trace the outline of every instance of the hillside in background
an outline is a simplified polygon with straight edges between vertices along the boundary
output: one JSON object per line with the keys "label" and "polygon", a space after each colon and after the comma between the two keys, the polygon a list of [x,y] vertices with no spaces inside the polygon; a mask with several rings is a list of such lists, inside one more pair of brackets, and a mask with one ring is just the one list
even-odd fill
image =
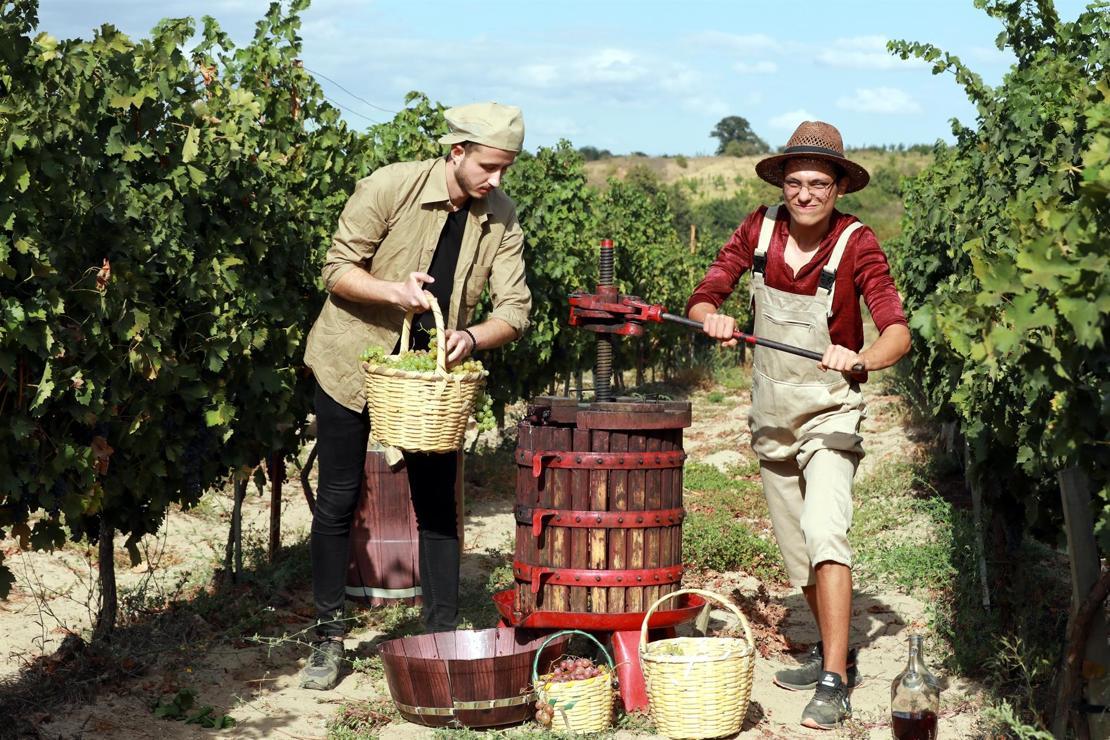
{"label": "hillside in background", "polygon": [[[696,225],[698,242],[708,239],[719,244],[749,211],[760,204],[771,203],[780,197],[779,190],[761,181],[755,174],[754,168],[761,156],[664,157],[614,156],[587,162],[585,168],[588,184],[604,190],[610,178],[625,179],[630,177],[653,180],[672,194],[677,215],[690,210],[691,218],[679,219],[686,235],[690,223]],[[909,151],[897,152],[868,149],[852,151],[849,156],[867,169],[873,178],[866,189],[843,199],[840,209],[858,216],[875,230],[882,242],[899,235],[902,210],[901,178],[915,175],[932,161],[933,155],[916,147]]]}

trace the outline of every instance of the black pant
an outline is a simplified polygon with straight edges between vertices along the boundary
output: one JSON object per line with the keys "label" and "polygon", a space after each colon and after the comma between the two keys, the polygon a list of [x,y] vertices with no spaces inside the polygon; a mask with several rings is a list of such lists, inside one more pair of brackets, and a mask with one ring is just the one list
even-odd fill
{"label": "black pant", "polygon": [[[370,426],[366,409],[356,412],[340,405],[317,385],[315,397],[319,478],[310,544],[313,592],[317,614],[317,634],[321,637],[339,637],[346,631],[342,619],[349,555],[349,536],[355,510],[363,483],[365,457]],[[419,559],[425,629],[430,632],[455,629],[458,621],[459,543],[455,503],[456,453],[404,453],[419,536]]]}

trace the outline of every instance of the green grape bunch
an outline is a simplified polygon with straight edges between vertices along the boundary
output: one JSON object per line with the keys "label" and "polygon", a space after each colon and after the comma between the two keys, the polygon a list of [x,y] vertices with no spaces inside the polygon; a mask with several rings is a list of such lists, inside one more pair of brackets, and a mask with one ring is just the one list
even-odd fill
{"label": "green grape bunch", "polygon": [[[361,360],[371,365],[385,365],[395,369],[416,372],[434,372],[436,368],[436,353],[425,350],[405,352],[398,355],[389,355],[379,346],[370,346],[361,354]],[[474,373],[486,373],[483,363],[474,359],[468,359],[449,369],[448,373],[459,375]]]}
{"label": "green grape bunch", "polygon": [[473,415],[477,423],[478,432],[482,432],[497,428],[498,424],[493,409],[493,405],[492,398],[485,392],[483,391],[478,394],[473,412]]}

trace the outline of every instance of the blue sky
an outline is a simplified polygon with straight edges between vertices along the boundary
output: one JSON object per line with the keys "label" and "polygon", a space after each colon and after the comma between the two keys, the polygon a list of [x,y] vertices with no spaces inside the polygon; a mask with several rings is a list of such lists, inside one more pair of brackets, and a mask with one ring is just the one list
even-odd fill
{"label": "blue sky", "polygon": [[[951,140],[949,118],[971,123],[975,112],[950,74],[933,76],[925,63],[898,60],[884,50],[887,38],[926,41],[957,55],[990,84],[998,84],[1013,59],[993,44],[1002,26],[967,0],[845,0],[817,3],[775,3],[764,0],[549,0],[456,0],[315,0],[303,17],[304,63],[320,80],[328,97],[346,108],[345,117],[358,128],[389,119],[411,89],[449,105],[488,99],[518,105],[524,110],[528,149],[565,139],[618,152],[642,151],[652,155],[713,153],[717,143],[708,134],[724,115],[747,117],[755,132],[773,146],[783,145],[798,121],[817,118],[837,124],[849,145],[931,143],[938,139]],[[236,40],[246,40],[269,2],[262,0],[40,0],[40,28],[58,37],[90,37],[92,29],[108,21],[133,36],[144,36],[160,17],[213,15]],[[1056,0],[1061,18],[1073,20],[1086,4],[1080,0]]]}

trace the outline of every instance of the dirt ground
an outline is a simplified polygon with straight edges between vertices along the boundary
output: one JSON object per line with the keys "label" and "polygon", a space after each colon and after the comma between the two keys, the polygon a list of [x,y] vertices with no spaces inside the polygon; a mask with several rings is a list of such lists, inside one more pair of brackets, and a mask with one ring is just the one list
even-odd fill
{"label": "dirt ground", "polygon": [[[105,681],[92,700],[44,709],[21,719],[47,738],[105,738],[202,737],[214,732],[152,716],[152,703],[185,687],[197,691],[197,703],[234,716],[236,724],[222,735],[246,738],[323,738],[330,722],[342,708],[377,699],[388,708],[384,678],[373,664],[373,644],[383,639],[382,621],[365,618],[345,642],[350,654],[366,661],[362,669],[348,671],[334,692],[299,690],[296,679],[307,652],[295,639],[311,620],[311,595],[303,578],[295,588],[276,588],[257,609],[261,633],[292,635],[294,640],[261,645],[247,632],[230,636],[220,630],[222,613],[193,610],[189,619],[168,622],[176,630],[196,636],[177,649],[164,649],[164,639]],[[900,592],[860,584],[854,603],[851,643],[861,648],[860,668],[866,682],[851,697],[856,716],[849,726],[827,734],[801,728],[797,720],[810,695],[776,688],[771,681],[772,672],[795,661],[785,647],[811,645],[818,636],[799,592],[784,588],[761,589],[756,579],[732,572],[691,579],[776,614],[772,629],[758,630],[760,650],[751,702],[741,737],[789,738],[810,736],[888,738],[889,683],[904,665],[909,631],[926,630],[926,605]],[[50,656],[70,633],[87,635],[96,605],[94,553],[72,545],[51,554],[22,553],[12,540],[0,544],[18,579],[10,599],[0,603],[0,692],[20,688],[31,665],[49,667]],[[132,616],[136,634],[175,600],[197,598],[196,584],[206,584],[223,558],[230,504],[228,496],[212,494],[191,512],[172,511],[159,535],[144,542],[144,563],[133,569],[120,541],[116,558],[123,611]],[[490,553],[512,551],[511,480],[468,480],[464,582],[481,584],[496,561]],[[745,393],[729,393],[725,402],[710,403],[704,390],[692,394],[694,421],[684,440],[690,461],[706,462],[726,469],[749,460]],[[895,396],[872,396],[865,431],[869,452],[859,472],[862,477],[918,453],[922,431],[908,428],[901,400]],[[941,737],[973,737],[979,699],[976,686],[956,676],[943,677]],[[282,506],[282,542],[295,557],[306,558],[310,515],[298,482],[285,485]],[[244,532],[248,547],[267,541],[270,497],[251,493],[244,504]],[[383,738],[430,737],[431,730],[396,720],[376,731]],[[644,736],[643,732],[625,729],[620,736]],[[13,732],[11,723],[4,723],[0,737]]]}

